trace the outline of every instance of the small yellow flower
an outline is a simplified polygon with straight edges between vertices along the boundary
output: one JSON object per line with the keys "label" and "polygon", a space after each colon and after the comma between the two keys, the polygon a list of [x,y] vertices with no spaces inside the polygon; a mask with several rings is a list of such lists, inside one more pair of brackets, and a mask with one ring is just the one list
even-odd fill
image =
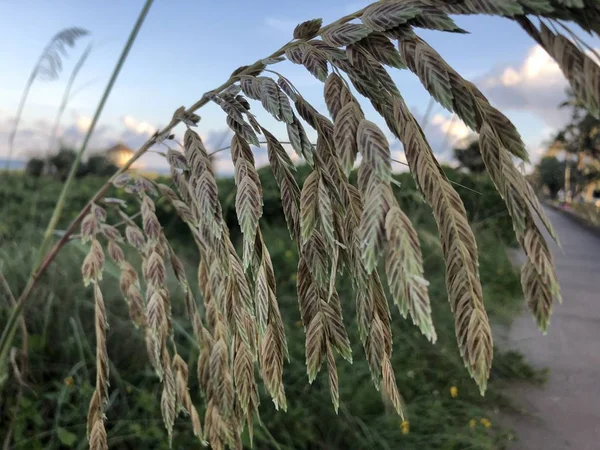
{"label": "small yellow flower", "polygon": [[132,391],[132,387],[128,385],[127,385],[125,389],[127,393],[131,393]]}
{"label": "small yellow flower", "polygon": [[296,322],[296,326],[301,327],[303,324],[301,320],[297,321]]}
{"label": "small yellow flower", "polygon": [[456,386],[452,386],[450,389],[450,394],[452,398],[454,398],[458,397],[458,388]]}
{"label": "small yellow flower", "polygon": [[72,387],[74,385],[74,381],[73,377],[68,377],[64,379],[64,384],[68,387]]}
{"label": "small yellow flower", "polygon": [[491,425],[491,421],[486,418],[481,418],[480,423],[486,428],[490,428],[492,424]]}
{"label": "small yellow flower", "polygon": [[476,427],[477,423],[478,422],[474,419],[471,419],[469,422],[469,426],[472,430],[473,429]]}
{"label": "small yellow flower", "polygon": [[403,435],[407,435],[408,434],[410,430],[410,426],[408,421],[404,420],[401,423],[401,431]]}

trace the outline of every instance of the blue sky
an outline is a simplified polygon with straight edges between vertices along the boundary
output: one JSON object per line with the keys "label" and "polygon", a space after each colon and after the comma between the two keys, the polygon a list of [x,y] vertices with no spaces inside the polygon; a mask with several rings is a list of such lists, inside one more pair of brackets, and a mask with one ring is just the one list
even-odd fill
{"label": "blue sky", "polygon": [[[103,113],[98,133],[91,145],[99,149],[120,140],[132,146],[139,145],[153,129],[167,123],[176,107],[193,104],[204,92],[222,83],[236,67],[266,56],[289,40],[294,26],[304,20],[322,16],[326,23],[369,3],[343,0],[293,2],[266,0],[252,2],[240,1],[155,0]],[[81,89],[72,99],[62,122],[62,136],[69,143],[78,144],[143,2],[139,0],[105,0],[101,2],[84,0],[0,0],[0,61],[4,62],[0,75],[0,158],[6,155],[7,132],[28,75],[47,41],[62,28],[76,26],[88,29],[92,35],[72,50],[59,80],[51,83],[36,83],[30,94],[17,143],[17,157],[47,151],[47,135],[71,69],[88,42],[93,42],[94,48],[75,85],[75,90]],[[471,35],[430,32],[419,32],[460,74],[478,84],[494,103],[514,121],[534,156],[545,138],[564,122],[565,114],[554,111],[554,106],[561,101],[566,84],[558,70],[544,53],[511,21],[489,17],[456,17],[455,21]],[[467,131],[458,120],[450,127],[450,114],[436,106],[426,130],[434,150],[443,156],[448,154],[450,144],[464,137]],[[276,69],[287,75],[316,107],[323,108],[322,85],[301,67],[282,62]],[[396,70],[391,73],[417,117],[426,109],[429,97],[413,74]],[[200,132],[215,147],[226,129],[221,112],[214,106],[202,110]],[[149,165],[160,164],[155,154],[147,160]],[[259,114],[277,132],[277,123]]]}

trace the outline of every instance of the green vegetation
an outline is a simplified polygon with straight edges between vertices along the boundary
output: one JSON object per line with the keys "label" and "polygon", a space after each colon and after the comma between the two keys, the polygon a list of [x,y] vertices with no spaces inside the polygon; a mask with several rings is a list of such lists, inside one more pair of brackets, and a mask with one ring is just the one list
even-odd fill
{"label": "green vegetation", "polygon": [[460,165],[473,173],[483,173],[486,169],[485,163],[483,160],[479,147],[479,141],[476,139],[467,143],[463,146],[454,148],[453,150],[454,156]]}
{"label": "green vegetation", "polygon": [[[354,354],[354,365],[339,361],[341,408],[338,416],[331,405],[326,375],[322,372],[311,386],[307,383],[304,350],[304,336],[296,299],[297,251],[287,232],[278,190],[269,169],[259,170],[264,191],[264,216],[260,224],[276,270],[278,299],[290,347],[290,362],[285,366],[284,379],[288,401],[288,413],[276,413],[268,396],[261,392],[261,425],[256,424],[254,446],[259,449],[399,449],[503,449],[510,435],[493,421],[493,411],[507,404],[500,391],[503,382],[518,379],[536,380],[539,376],[514,352],[501,354],[497,349],[489,389],[484,398],[465,369],[458,351],[444,284],[444,266],[434,221],[430,209],[418,194],[408,173],[396,176],[402,188],[395,189],[401,205],[419,232],[438,337],[437,345],[430,344],[409,321],[403,320],[393,308],[394,349],[392,360],[398,384],[407,406],[409,424],[403,424],[372,385],[354,319],[354,298],[345,279],[338,286]],[[19,411],[13,430],[17,449],[87,448],[85,420],[95,372],[93,330],[94,303],[90,291],[82,286],[80,267],[87,250],[77,239],[68,245],[40,283],[26,316],[29,333],[29,369],[22,399],[15,405],[16,392],[9,391],[0,411],[0,437],[5,434],[15,408]],[[118,271],[107,262],[103,292],[109,316],[108,352],[111,359],[110,403],[106,414],[110,449],[169,447],[165,429],[160,416],[160,383],[148,362],[142,333],[133,328],[118,286]],[[502,202],[488,178],[447,171],[463,198],[479,244],[481,274],[487,308],[493,321],[508,321],[522,302],[518,275],[506,257],[506,247],[512,243],[512,225]],[[0,185],[0,209],[3,213],[0,232],[0,259],[3,271],[14,292],[20,292],[26,284],[44,229],[62,185],[56,181],[13,174],[4,177]],[[195,272],[196,247],[191,245],[187,227],[177,219],[167,202],[157,201],[157,213],[167,235],[186,264],[190,280]],[[197,406],[203,410],[195,373],[198,352],[188,320],[175,321],[175,333],[182,356],[190,365],[190,391]],[[76,180],[67,198],[65,213],[57,229],[63,229],[105,180],[91,176]],[[224,215],[236,246],[241,242],[234,208],[235,188],[232,179],[220,179],[219,188]],[[176,422],[173,448],[197,448],[188,419],[181,418]],[[185,317],[182,293],[174,280],[169,281],[175,318]],[[108,195],[129,200],[132,213],[137,205],[130,196],[114,188]],[[5,323],[9,310],[2,291],[0,322]],[[296,177],[303,180],[308,170],[300,167]]]}
{"label": "green vegetation", "polygon": [[586,188],[600,179],[600,119],[587,111],[582,102],[576,98],[572,91],[567,91],[567,100],[560,106],[570,109],[571,117],[568,123],[556,133],[548,149],[548,154],[541,160],[536,169],[538,184],[547,188],[551,198],[555,199],[558,191],[562,189],[565,193],[567,202],[573,200],[577,202],[589,203],[595,201],[586,194]]}
{"label": "green vegetation", "polygon": [[577,203],[571,205],[571,210],[580,218],[586,223],[600,229],[600,208],[593,204],[589,204]]}
{"label": "green vegetation", "polygon": [[552,199],[556,198],[559,191],[564,187],[565,175],[565,161],[560,161],[554,157],[543,157],[537,167],[537,174],[540,184],[548,189],[549,194]]}
{"label": "green vegetation", "polygon": [[68,54],[68,49],[74,47],[76,43],[79,39],[88,35],[88,31],[81,28],[74,27],[64,29],[57,33],[48,43],[41,53],[37,62],[30,74],[21,97],[16,116],[8,141],[9,143],[8,158],[6,159],[7,169],[12,156],[14,142],[21,116],[31,87],[36,80],[45,81],[53,81],[58,78],[62,70],[62,59]]}
{"label": "green vegetation", "polygon": [[[63,147],[55,154],[51,155],[44,159],[35,157],[31,158],[27,163],[25,168],[25,172],[32,177],[49,176],[58,180],[63,181],[67,179],[70,169],[77,157],[77,153],[72,149]],[[108,177],[114,173],[118,168],[113,164],[103,155],[94,155],[87,158],[86,162],[80,164],[75,175],[78,178],[89,175]]]}
{"label": "green vegetation", "polygon": [[572,91],[567,91],[568,99],[560,106],[570,108],[571,116],[569,121],[562,129],[557,132],[549,146],[547,154],[540,161],[537,166],[533,177],[538,188],[543,188],[551,200],[559,202],[566,207],[560,208],[592,227],[600,227],[600,120],[586,110],[582,102],[576,98]]}
{"label": "green vegetation", "polygon": [[[3,288],[9,304],[0,311],[0,319],[7,319],[0,340],[0,387],[21,385],[17,390],[5,389],[1,412],[6,448],[13,442],[26,448],[85,447],[84,413],[89,399],[88,429],[91,449],[170,446],[175,419],[181,409],[189,412],[196,436],[201,435],[198,415],[189,394],[185,358],[193,368],[201,344],[200,382],[207,399],[206,437],[215,449],[248,446],[250,435],[241,440],[242,416],[256,404],[252,356],[258,346],[261,375],[276,405],[284,405],[282,373],[286,328],[290,345],[286,377],[288,413],[275,415],[265,396],[256,431],[257,448],[500,448],[508,438],[487,416],[505,402],[498,388],[501,380],[538,378],[516,353],[497,354],[490,379],[493,345],[483,291],[492,320],[509,320],[521,296],[517,278],[506,256],[506,246],[513,242],[510,218],[489,181],[451,173],[465,194],[466,206],[445,177],[423,132],[384,66],[410,69],[433,97],[479,135],[480,162],[462,163],[474,172],[485,168],[504,199],[527,260],[522,269],[523,291],[540,329],[546,330],[558,288],[550,253],[534,220],[537,215],[556,240],[540,205],[512,158],[527,160],[527,151],[515,127],[469,82],[461,77],[413,28],[461,32],[449,15],[489,13],[513,19],[556,60],[576,93],[596,117],[600,106],[599,71],[587,54],[553,28],[558,17],[589,30],[589,16],[600,16],[598,7],[519,1],[489,9],[483,2],[440,2],[434,5],[406,5],[402,2],[377,2],[324,26],[322,19],[309,20],[294,28],[293,39],[266,57],[236,69],[228,79],[189,106],[177,108],[167,126],[153,135],[89,200],[66,199],[78,191],[80,162],[115,80],[153,0],[147,0],[97,107],[80,150],[67,161],[57,154],[56,179],[66,180],[58,196],[52,181],[38,178],[30,191],[27,180],[5,186],[6,218],[2,228]],[[116,293],[117,269],[106,262],[98,235],[107,238],[110,256],[124,273],[121,286],[134,310],[144,307],[137,280],[115,241],[119,234],[98,205],[113,182],[139,194],[144,233],[129,225],[129,240],[142,251],[147,309],[146,343],[128,324],[120,294]],[[231,150],[236,173],[237,194],[230,179],[220,181],[221,200],[208,155],[198,134],[190,129],[201,119],[195,112],[211,101],[221,106],[234,133]],[[152,146],[173,139],[172,131],[180,122],[187,125],[182,154],[170,149],[167,155],[179,193],[163,185],[160,189],[194,230],[194,239],[168,206],[153,201],[151,181],[124,173]],[[316,110],[285,77],[257,76],[284,58],[303,67],[325,84],[324,99],[333,122]],[[260,100],[265,111],[286,126],[290,144],[313,169],[300,192],[290,171],[294,167],[281,143],[251,114],[248,99]],[[366,118],[348,82],[372,104],[402,145],[417,186],[406,176],[399,177],[394,199],[389,144],[384,132]],[[440,340],[433,347],[405,320],[387,321],[388,307],[376,268],[384,252],[388,284],[397,302],[431,338],[431,308]],[[302,244],[301,261],[285,230],[281,205],[272,178],[264,171],[264,195],[250,145],[259,145],[258,133],[268,139],[269,159],[282,190],[285,214],[295,239]],[[349,359],[351,341],[355,355],[362,354],[352,313],[351,275],[357,290],[357,314],[367,362],[339,366],[340,390],[333,348]],[[201,328],[194,293],[182,272],[195,270],[198,248],[203,253],[199,281],[205,295],[207,330]],[[162,257],[170,253],[195,329],[170,316],[182,317],[183,293],[166,275]],[[94,301],[80,283],[80,263],[85,250],[72,233],[80,225],[92,245],[81,270],[85,284],[94,283]],[[303,349],[294,285],[299,284],[311,387],[305,386]],[[50,62],[60,67],[58,55],[82,32],[50,42]],[[312,379],[326,356],[333,404],[341,400],[340,416],[330,409],[324,373]],[[189,425],[177,421],[175,448],[192,446]],[[251,264],[252,280],[247,280],[234,249],[242,241],[236,216],[243,226],[244,268]],[[71,219],[64,208],[78,209],[86,203],[52,249],[50,245],[63,221]],[[9,141],[9,156],[28,89],[40,70],[36,65],[25,91]],[[361,154],[359,186],[350,186],[345,178]],[[31,339],[13,340],[20,320],[27,321]],[[316,145],[312,146],[300,118],[317,131]],[[405,397],[411,422],[404,419],[396,378]],[[338,249],[350,274],[338,276]],[[465,373],[469,373],[484,394],[489,379],[488,397],[483,399]],[[381,400],[368,382],[371,377],[388,400]],[[44,174],[35,160],[29,166],[30,175]],[[169,437],[154,417],[160,408]],[[23,346],[21,363],[17,365],[14,344]],[[148,347],[155,371],[149,369],[143,347]],[[163,391],[159,409],[159,387],[154,373],[161,375]],[[47,195],[57,202],[53,211],[45,207]],[[526,17],[529,13],[540,18],[539,28]],[[42,237],[37,226],[51,217]],[[197,397],[196,377],[191,377],[191,392]],[[90,383],[95,358],[96,386]],[[112,388],[108,391],[110,353]],[[455,317],[447,310],[446,291]],[[121,191],[108,194],[129,200]],[[173,256],[171,244],[185,263]],[[392,405],[404,421],[391,414]],[[22,358],[29,354],[29,369]]]}

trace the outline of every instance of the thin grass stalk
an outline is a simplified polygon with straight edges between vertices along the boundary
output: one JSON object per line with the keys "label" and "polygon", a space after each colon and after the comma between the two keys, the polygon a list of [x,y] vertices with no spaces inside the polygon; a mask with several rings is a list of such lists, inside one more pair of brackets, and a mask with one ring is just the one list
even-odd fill
{"label": "thin grass stalk", "polygon": [[[40,258],[39,266],[31,275],[24,289],[19,297],[0,338],[0,358],[4,351],[12,340],[18,319],[22,313],[26,302],[39,280],[65,244],[69,242],[71,236],[75,231],[81,221],[89,211],[93,203],[99,201],[109,188],[117,177],[128,170],[131,166],[157,142],[159,137],[165,138],[173,128],[181,122],[180,117],[173,117],[170,123],[141,146],[128,162],[113,175],[99,190],[73,221],[62,236],[48,252],[44,258]],[[240,75],[249,74],[256,70],[265,66],[263,60],[258,60],[254,64],[247,66],[233,75],[222,85],[204,94],[201,98],[184,112],[192,113],[209,103],[213,95],[221,92],[236,82]],[[366,7],[343,17],[319,29],[319,35],[337,25],[344,24],[360,17],[367,8]],[[290,41],[272,54],[265,58],[265,60],[282,56],[293,41]]]}
{"label": "thin grass stalk", "polygon": [[[19,297],[0,338],[0,361],[5,350],[12,340],[17,322],[23,311],[24,305],[41,277],[60,251],[69,240],[81,221],[89,211],[93,203],[98,202],[112,185],[113,181],[126,171],[157,142],[157,137],[166,135],[176,126],[180,123],[180,119],[174,117],[167,126],[141,146],[125,165],[112,175],[108,181],[101,187],[68,227],[60,238],[41,260],[37,268],[30,277],[24,289]],[[218,87],[207,93],[197,102],[187,109],[187,112],[193,112],[210,102],[210,95],[222,91],[233,84],[237,79],[237,74]],[[246,68],[243,72],[249,73],[263,66],[262,59]],[[274,58],[284,54],[286,45],[268,57]]]}
{"label": "thin grass stalk", "polygon": [[[94,202],[99,201],[118,176],[125,172],[157,141],[157,137],[166,135],[177,125],[181,122],[178,118],[173,118],[169,124],[140,147],[127,163],[114,174],[99,190],[82,210],[70,225],[61,238],[48,252],[44,258],[39,258],[38,268],[32,274],[17,301],[15,308],[11,314],[0,338],[0,356],[9,341],[9,336],[14,334],[15,323],[22,313],[24,305],[40,277],[44,274],[48,267],[62,248],[69,240],[71,235],[88,212]],[[222,91],[233,84],[241,74],[250,72],[264,66],[263,60],[259,60],[247,67],[241,72],[232,77],[220,86],[204,94],[202,98],[190,107],[186,112],[194,112],[208,103],[211,95]],[[359,17],[364,11],[366,7],[349,14],[322,28],[321,33],[335,25],[349,22]],[[264,59],[269,59],[282,56],[289,45],[288,43]],[[64,204],[64,197],[65,189],[61,196]],[[93,121],[90,130],[96,125]],[[39,254],[43,254],[41,248]],[[78,156],[80,161],[81,152]],[[150,4],[152,0],[147,0]]]}
{"label": "thin grass stalk", "polygon": [[[421,130],[403,101],[399,108],[394,107],[393,116],[390,107],[395,105],[390,102],[395,96],[400,100],[400,94],[384,69],[357,45],[346,49],[349,53],[349,62],[342,64],[342,60],[334,60],[331,64],[337,65],[350,76],[351,80],[359,92],[372,101],[375,107],[386,120],[390,129],[394,132],[399,128],[399,124],[410,124],[409,130],[403,130],[402,139],[410,144],[410,153],[414,158],[408,160],[414,162],[410,165],[416,168],[418,179],[423,181],[421,188],[432,199],[436,197],[435,184],[442,184],[446,192],[442,205],[437,201],[430,201],[435,211],[439,211],[439,215],[446,223],[451,222],[451,228],[456,231],[443,233],[443,236],[449,244],[454,245],[453,237],[467,249],[459,249],[463,259],[467,261],[468,275],[468,281],[472,286],[473,295],[468,295],[476,300],[475,306],[479,306],[481,294],[478,281],[476,248],[470,227],[467,222],[461,201],[453,190],[449,186],[434,157]],[[316,150],[309,144],[303,129],[301,134],[298,120],[290,109],[288,100],[284,97],[287,103],[287,110],[283,109],[285,105],[280,95],[275,95],[277,90],[276,85],[271,78],[254,77],[254,72],[259,72],[271,63],[265,59],[257,62],[251,66],[245,66],[235,71],[229,79],[220,87],[206,94],[195,104],[187,110],[183,107],[177,110],[170,123],[165,129],[154,136],[136,152],[132,159],[110,179],[93,198],[92,202],[97,201],[106,191],[110,185],[109,183],[126,170],[143,154],[154,144],[162,142],[166,139],[170,139],[169,134],[170,130],[181,121],[185,122],[184,115],[193,112],[211,100],[222,101],[229,92],[219,96],[220,92],[240,80],[241,88],[248,97],[261,101],[264,108],[279,120],[285,120],[290,125],[296,125],[290,128],[290,140],[296,142],[296,148],[314,168],[314,172],[318,178],[318,188],[323,183],[325,193],[317,192],[324,198],[318,200],[319,214],[326,218],[327,223],[322,224],[325,235],[329,242],[335,241],[336,234],[343,235],[332,228],[335,224],[333,215],[329,206],[331,202],[327,189],[337,183],[338,171],[330,171],[331,166],[335,169],[334,159],[330,161],[332,155],[328,150],[329,144],[322,139],[333,132],[335,137],[335,125],[330,123],[328,119],[321,115],[294,92],[286,94],[291,97],[299,97],[295,100],[296,108],[301,117],[321,134],[321,149],[318,144]],[[389,150],[386,138],[374,124],[362,119],[362,127],[356,138],[357,142],[362,146],[361,152],[365,158],[358,176],[362,179],[363,191],[375,200],[379,191],[392,192],[388,189],[389,181],[389,173],[391,164]],[[383,382],[385,390],[389,390],[385,385],[392,386],[396,389],[388,357],[380,367],[379,353],[383,347],[376,341],[384,341],[386,356],[391,353],[391,337],[385,336],[389,327],[388,323],[382,320],[386,318],[385,296],[376,271],[371,279],[370,284],[372,293],[382,305],[377,306],[376,314],[377,320],[372,320],[372,331],[369,339],[376,343],[373,348],[372,366],[375,367],[377,376],[383,371]],[[38,270],[34,272],[26,288],[21,295],[15,309],[22,311],[24,303],[33,290],[37,281],[47,268],[62,247],[69,239],[78,223],[92,207],[90,203],[80,214],[75,221],[42,261]],[[466,349],[476,357],[466,359],[471,370],[476,369],[480,372],[479,365],[485,363],[485,369],[489,370],[489,365],[491,358],[491,350],[483,356],[486,361],[470,361],[474,359],[482,359],[478,355],[483,354],[480,348],[484,344],[486,352],[491,346],[491,337],[487,346],[487,320],[478,316],[485,316],[485,312],[481,311],[476,318],[481,322],[486,322],[473,325],[470,320],[468,330],[474,329],[478,333],[483,330],[486,335],[482,345],[479,338],[473,339],[466,334]],[[403,6],[401,1],[378,3],[368,7],[366,13],[361,19],[365,24],[370,25],[376,30],[381,28],[388,32],[387,26],[392,22],[386,22],[388,12],[392,20],[398,13],[398,5]],[[321,19],[306,22],[314,28],[307,34],[313,36],[321,34],[325,41],[324,33],[329,30],[328,40],[337,47],[344,46],[344,42],[358,38],[340,33],[340,27],[332,28],[336,25],[344,24],[361,15],[364,10],[349,15],[321,29]],[[315,58],[315,48],[308,47],[310,59],[305,58],[302,62],[312,74],[321,79],[327,76],[327,63]],[[372,242],[371,248],[380,245],[381,213],[388,205],[381,205],[376,207],[378,215],[376,219],[377,223],[366,222],[365,233]],[[244,133],[249,142],[258,144],[258,139],[250,127],[243,122],[236,122],[235,111],[239,117],[240,111],[233,109],[227,124],[237,132]],[[449,291],[462,303],[466,297],[462,293],[463,287],[454,282],[458,279],[452,272],[453,278],[449,280]],[[288,44],[268,58],[281,56],[286,49],[291,51],[287,57],[295,63],[294,58],[298,58],[298,50],[292,47],[297,44],[293,42]],[[262,98],[253,91],[252,85],[254,78],[260,81],[267,90]],[[324,285],[323,266],[328,263],[315,260],[317,278],[321,277],[320,284]],[[378,262],[370,248],[366,258],[363,251],[363,259],[369,259],[369,273]],[[584,93],[590,95],[592,100],[598,104],[597,100],[600,96],[594,89],[585,87]],[[364,32],[364,27],[351,24],[344,30],[360,34]],[[247,114],[247,109],[241,104],[246,111],[241,112],[247,115],[254,129],[260,128],[265,132],[252,115]],[[459,13],[480,13],[478,4],[468,4],[469,9],[463,12],[459,9]],[[5,335],[11,334],[11,329],[7,328],[0,341],[0,350],[6,349]],[[401,40],[406,37],[406,32],[410,32],[411,28],[406,29],[402,28],[395,31]],[[551,32],[543,29],[545,39],[551,41],[554,37]],[[494,14],[511,16],[515,12],[500,10]],[[592,83],[597,72],[593,72],[586,77],[586,82]],[[434,96],[440,95],[440,90],[445,86],[441,80],[442,86],[434,89]],[[301,227],[314,230],[315,226],[314,221]],[[373,94],[374,91],[389,91],[391,95]],[[451,267],[456,267],[456,257],[453,250]],[[395,398],[394,402],[400,404],[399,396],[396,391],[391,397]],[[520,136],[512,134],[512,138],[520,143]],[[220,421],[221,412],[217,407],[215,413]],[[375,74],[373,83],[369,84],[370,74]],[[327,259],[315,253],[312,258]],[[320,245],[319,251],[325,254],[324,245]],[[362,222],[362,216],[369,220],[368,214],[360,213]],[[209,212],[220,211],[215,207],[208,205],[212,208]],[[475,104],[481,104],[485,99],[479,101],[475,97]],[[567,70],[572,69],[573,64],[567,64]],[[17,317],[16,313],[11,319],[16,323]],[[464,314],[459,317],[464,323],[465,318]],[[503,117],[500,113],[497,119],[502,121]],[[305,38],[296,36],[296,30],[294,37],[301,40]],[[481,384],[485,385],[485,380],[478,380]],[[333,48],[332,54],[340,53]],[[465,341],[465,336],[461,333],[461,339]],[[312,199],[309,206],[316,204]],[[333,266],[337,266],[337,256]],[[442,96],[442,101],[449,100]],[[417,151],[420,146],[424,151]],[[217,196],[213,194],[211,201]],[[315,41],[311,46],[321,41]],[[219,227],[219,237],[222,230]],[[222,436],[217,436],[220,442]],[[203,148],[204,156],[207,152]],[[335,269],[332,274],[335,278]],[[305,209],[309,212],[313,209]],[[215,184],[213,179],[210,183]],[[450,4],[448,8],[453,9]],[[390,10],[396,8],[395,12]],[[374,186],[373,190],[369,185]],[[474,367],[475,362],[478,366]]]}
{"label": "thin grass stalk", "polygon": [[19,104],[9,139],[9,146],[7,159],[5,165],[5,170],[8,171],[10,166],[11,161],[14,148],[14,142],[24,107],[26,101],[31,87],[37,75],[37,71],[35,69],[30,75],[20,100]]}
{"label": "thin grass stalk", "polygon": [[92,43],[85,50],[80,57],[73,69],[70,76],[64,91],[59,108],[56,115],[51,136],[48,145],[48,152],[52,151],[62,116],[71,97],[71,90],[74,82],[80,70],[87,59],[92,49]]}
{"label": "thin grass stalk", "polygon": [[55,229],[64,207],[67,193],[74,179],[90,139],[94,131],[101,114],[118,76],[126,60],[130,50],[134,43],[138,33],[142,26],[149,10],[154,0],[147,0],[142,9],[134,26],[108,83],[104,91],[82,145],[72,165],[67,179],[64,184],[52,216],[45,232],[42,243],[40,247],[36,263],[38,265],[48,246],[49,241]]}
{"label": "thin grass stalk", "polygon": [[78,224],[89,210],[93,202],[98,200],[106,191],[115,177],[131,166],[150,146],[145,146],[132,157],[130,161],[109,180],[86,206],[71,225],[66,233],[52,249],[45,258],[43,257],[65,204],[67,192],[72,184],[84,153],[110,93],[148,12],[154,0],[147,0],[132,30],[98,106],[81,148],[72,165],[67,179],[64,184],[52,216],[44,235],[35,264],[34,269],[22,294],[18,300],[0,338],[0,363],[5,360],[10,343],[14,336],[17,321],[22,313],[25,300],[29,295],[32,289],[58,252],[67,241],[69,236],[75,229]]}
{"label": "thin grass stalk", "polygon": [[[31,72],[21,97],[13,125],[8,139],[9,147],[5,170],[9,170],[11,160],[14,148],[14,142],[24,107],[33,83],[40,74],[40,71],[44,72],[43,64],[49,57],[52,52],[56,52],[57,43],[64,45],[65,39],[60,35],[64,35],[65,31],[76,32],[77,36],[74,37],[72,42],[66,44],[71,46],[74,45],[74,39],[87,34],[87,30],[71,28],[63,31],[54,36],[46,46],[40,55],[36,64]],[[60,71],[60,64],[58,69],[51,69],[51,79],[57,78]]]}
{"label": "thin grass stalk", "polygon": [[[28,333],[24,317],[21,317],[20,323],[22,335],[22,338],[20,354],[20,367],[14,369],[19,371],[16,374],[21,378],[17,379],[18,387],[15,405],[19,404],[23,395],[23,389],[25,385],[25,380],[27,368],[28,338]],[[13,437],[14,428],[17,417],[17,410],[11,416],[7,432],[6,432],[3,444],[3,450],[8,450],[10,448]],[[16,302],[13,294],[8,282],[0,270],[0,283],[5,291],[10,304],[12,307]],[[3,382],[3,374],[0,372],[0,386]],[[4,366],[8,372],[8,365]],[[12,364],[17,364],[14,360]]]}
{"label": "thin grass stalk", "polygon": [[[20,323],[22,339],[22,345],[20,362],[21,364],[21,369],[20,369],[22,376],[24,376],[27,362],[28,344],[28,333],[25,318],[21,317]],[[16,300],[13,294],[9,284],[1,270],[0,271],[0,281],[5,291],[11,307],[14,307],[16,304]]]}
{"label": "thin grass stalk", "polygon": [[425,130],[429,124],[431,117],[432,112],[433,114],[433,108],[435,105],[435,99],[431,96],[427,106],[427,107],[423,116],[421,120],[421,130]]}

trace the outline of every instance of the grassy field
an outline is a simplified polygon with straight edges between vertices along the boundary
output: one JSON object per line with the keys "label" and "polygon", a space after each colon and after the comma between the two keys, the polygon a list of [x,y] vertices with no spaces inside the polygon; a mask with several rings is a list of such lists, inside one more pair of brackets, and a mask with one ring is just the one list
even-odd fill
{"label": "grassy field", "polygon": [[[504,449],[510,433],[489,420],[491,412],[508,404],[501,393],[501,385],[515,380],[539,378],[517,353],[496,353],[489,389],[484,399],[462,365],[455,339],[453,321],[446,297],[443,266],[436,228],[430,210],[414,189],[414,184],[407,174],[398,177],[402,187],[397,190],[401,204],[420,234],[439,342],[432,346],[411,323],[392,310],[394,340],[393,363],[401,393],[406,403],[409,419],[403,424],[373,387],[354,321],[354,298],[343,278],[338,285],[355,357],[353,366],[339,360],[341,408],[337,416],[330,403],[326,374],[320,374],[312,385],[308,385],[304,361],[304,338],[296,299],[295,274],[297,267],[297,251],[289,239],[275,182],[267,170],[261,170],[265,201],[261,226],[276,270],[278,298],[290,347],[290,362],[285,365],[284,379],[288,401],[288,413],[276,412],[266,395],[262,396],[261,425],[256,426],[254,449]],[[25,314],[29,331],[29,369],[23,397],[17,402],[14,378],[9,380],[0,397],[0,438],[5,434],[14,411],[18,412],[14,426],[16,449],[87,448],[85,419],[94,375],[93,305],[90,290],[82,287],[80,266],[87,249],[76,240],[67,246],[44,278]],[[107,423],[110,449],[146,448],[155,449],[169,448],[160,413],[160,385],[147,360],[142,334],[131,326],[127,309],[119,291],[117,268],[107,263],[103,291],[109,315],[108,353],[111,359],[111,394]],[[487,308],[494,322],[508,322],[522,302],[518,278],[505,253],[512,241],[510,220],[490,181],[450,171],[449,177],[467,188],[456,187],[464,199],[479,244],[481,274]],[[0,180],[0,266],[14,292],[19,292],[25,283],[60,185],[54,181],[13,174]],[[193,280],[197,256],[186,229],[164,202],[159,201],[157,211],[170,240],[188,267],[188,277]],[[172,301],[175,320],[176,340],[193,374],[198,352],[185,317],[182,293],[172,281]],[[77,181],[70,193],[67,212],[59,226],[63,228],[104,180],[88,177]],[[236,242],[240,238],[233,206],[235,191],[232,179],[219,180],[224,213]],[[172,448],[198,448],[186,419],[177,420]],[[195,376],[190,376],[192,398],[198,406],[202,405]],[[8,308],[4,291],[0,303],[0,324],[6,321]],[[108,195],[128,198],[124,193],[115,190]],[[299,178],[307,174],[301,167]]]}

